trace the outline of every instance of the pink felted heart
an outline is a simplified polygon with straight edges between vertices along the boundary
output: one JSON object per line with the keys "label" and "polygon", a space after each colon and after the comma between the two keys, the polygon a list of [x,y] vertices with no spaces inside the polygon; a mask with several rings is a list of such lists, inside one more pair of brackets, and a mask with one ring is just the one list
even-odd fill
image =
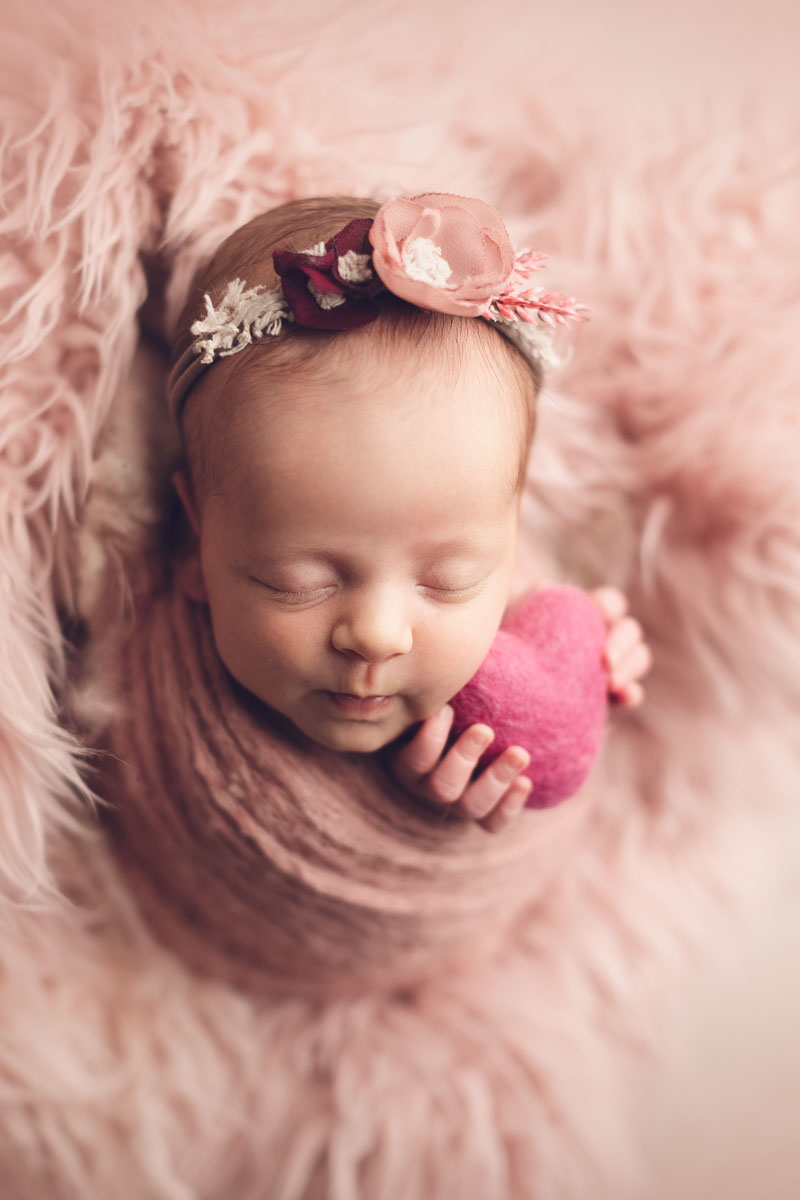
{"label": "pink felted heart", "polygon": [[453,731],[458,734],[474,723],[488,724],[496,737],[479,762],[480,770],[510,746],[519,744],[529,752],[532,760],[524,772],[534,783],[525,807],[543,808],[553,806],[574,794],[585,780],[601,747],[607,709],[607,676],[601,659],[607,633],[605,623],[595,603],[581,589],[566,584],[543,589],[526,598],[497,633],[485,660],[468,684],[450,701],[455,713]]}

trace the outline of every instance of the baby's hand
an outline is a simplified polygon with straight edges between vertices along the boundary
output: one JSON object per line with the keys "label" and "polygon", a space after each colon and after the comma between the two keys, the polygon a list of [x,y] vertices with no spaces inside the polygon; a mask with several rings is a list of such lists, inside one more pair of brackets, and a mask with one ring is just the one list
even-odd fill
{"label": "baby's hand", "polygon": [[652,665],[652,653],[643,639],[643,630],[638,622],[627,614],[627,600],[623,593],[613,587],[602,587],[589,593],[604,617],[609,632],[605,643],[604,660],[608,675],[608,690],[614,700],[620,704],[629,707],[639,706],[644,697],[644,689],[638,681],[645,675]]}
{"label": "baby's hand", "polygon": [[446,704],[439,712],[426,719],[409,742],[389,754],[388,763],[391,773],[412,794],[441,808],[445,805],[465,818],[477,821],[487,832],[495,833],[507,827],[523,808],[532,785],[529,779],[519,775],[531,761],[528,752],[518,746],[509,747],[473,780],[472,773],[479,759],[494,737],[491,727],[483,724],[472,725],[464,731],[450,749],[444,753],[453,717],[453,709]]}

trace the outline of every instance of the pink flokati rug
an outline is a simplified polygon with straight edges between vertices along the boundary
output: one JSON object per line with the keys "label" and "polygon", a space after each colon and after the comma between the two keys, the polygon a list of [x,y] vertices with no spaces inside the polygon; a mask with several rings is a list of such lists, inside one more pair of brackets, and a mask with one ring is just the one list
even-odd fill
{"label": "pink flokati rug", "polygon": [[[296,26],[273,4],[59,2],[5,6],[0,52],[2,213],[0,699],[0,1170],[3,1200],[564,1200],[647,1198],[647,1168],[637,1157],[637,1117],[660,1052],[668,1051],[686,979],[759,893],[779,812],[796,799],[800,752],[800,292],[800,129],[752,109],[745,120],[676,118],[652,134],[606,125],[573,79],[540,60],[527,4],[509,4],[531,36],[508,38],[486,62],[479,6],[464,0],[464,25],[431,24],[431,5],[350,5],[340,20],[324,5],[306,5]],[[163,543],[171,444],[161,409],[163,347],[196,264],[236,225],[289,196],[335,191],[388,194],[435,189],[482,196],[506,214],[513,240],[552,252],[558,287],[590,303],[595,314],[543,404],[528,490],[526,556],[519,574],[624,587],[656,653],[645,707],[615,716],[601,759],[574,811],[581,814],[566,864],[484,964],[387,995],[264,1003],[193,976],[143,926],[88,807],[81,738],[91,744],[126,697],[114,694],[112,663]]]}

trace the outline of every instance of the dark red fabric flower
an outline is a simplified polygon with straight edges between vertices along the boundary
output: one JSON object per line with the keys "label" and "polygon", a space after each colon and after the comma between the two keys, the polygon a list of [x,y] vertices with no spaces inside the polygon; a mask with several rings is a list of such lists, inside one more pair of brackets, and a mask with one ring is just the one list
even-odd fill
{"label": "dark red fabric flower", "polygon": [[310,328],[329,330],[347,330],[366,324],[378,317],[378,308],[373,298],[386,288],[371,266],[372,247],[369,238],[372,219],[355,219],[324,244],[323,253],[299,252],[278,249],[273,252],[274,268],[281,280],[283,294],[298,324]]}

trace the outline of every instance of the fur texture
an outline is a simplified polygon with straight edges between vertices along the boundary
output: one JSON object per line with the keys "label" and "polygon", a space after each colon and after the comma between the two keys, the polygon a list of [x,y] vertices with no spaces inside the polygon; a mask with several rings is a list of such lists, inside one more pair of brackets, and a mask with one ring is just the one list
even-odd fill
{"label": "fur texture", "polygon": [[[796,123],[752,107],[739,115],[682,113],[656,130],[605,125],[574,75],[558,73],[513,2],[488,62],[479,10],[465,1],[462,25],[432,23],[430,5],[307,7],[294,18],[249,1],[108,4],[64,0],[6,6],[0,61],[3,96],[3,316],[0,441],[0,773],[0,1175],[7,1200],[367,1200],[567,1200],[648,1195],[635,1147],[635,1115],[647,1082],[641,1064],[668,1047],[681,981],[759,891],[781,809],[796,800],[800,687],[800,501],[796,263],[800,252],[800,140]],[[143,927],[94,818],[86,752],[122,703],[107,668],[143,591],[148,560],[165,552],[166,477],[174,450],[163,414],[164,346],[196,265],[235,227],[265,207],[295,195],[340,191],[388,194],[435,188],[484,197],[505,215],[513,241],[552,252],[560,288],[590,303],[594,316],[543,404],[531,468],[520,586],[539,576],[623,587],[656,653],[644,708],[615,716],[593,778],[591,813],[560,876],[509,934],[492,963],[380,996],[257,1004],[222,984],[197,982]]]}

